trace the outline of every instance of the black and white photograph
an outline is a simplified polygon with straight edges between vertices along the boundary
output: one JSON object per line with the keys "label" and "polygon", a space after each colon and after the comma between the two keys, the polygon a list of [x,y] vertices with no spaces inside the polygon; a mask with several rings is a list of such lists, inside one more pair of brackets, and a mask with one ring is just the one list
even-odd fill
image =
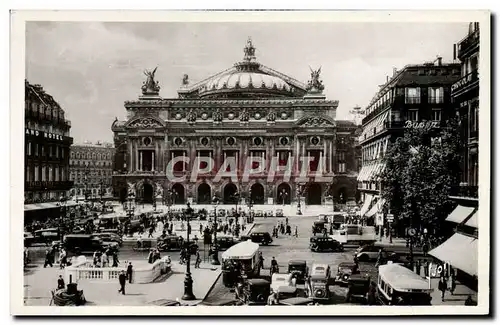
{"label": "black and white photograph", "polygon": [[85,315],[267,315],[484,315],[490,312],[490,13],[486,11],[436,12],[254,12],[244,17],[233,12],[156,12],[152,13],[35,11],[12,12],[11,137],[16,138],[11,146],[11,313],[22,315]]}

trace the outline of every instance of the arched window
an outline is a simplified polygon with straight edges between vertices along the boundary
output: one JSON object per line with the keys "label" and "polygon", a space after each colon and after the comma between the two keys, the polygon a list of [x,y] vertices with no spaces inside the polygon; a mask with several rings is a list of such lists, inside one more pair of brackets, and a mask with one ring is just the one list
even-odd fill
{"label": "arched window", "polygon": [[96,160],[94,159],[96,159],[96,155],[94,152],[92,155],[92,159]]}
{"label": "arched window", "polygon": [[75,155],[74,152],[71,152],[71,158],[73,159]]}
{"label": "arched window", "polygon": [[99,152],[97,155],[97,159],[100,160],[101,160],[101,155]]}
{"label": "arched window", "polygon": [[87,153],[87,159],[91,159],[91,154],[89,153]]}

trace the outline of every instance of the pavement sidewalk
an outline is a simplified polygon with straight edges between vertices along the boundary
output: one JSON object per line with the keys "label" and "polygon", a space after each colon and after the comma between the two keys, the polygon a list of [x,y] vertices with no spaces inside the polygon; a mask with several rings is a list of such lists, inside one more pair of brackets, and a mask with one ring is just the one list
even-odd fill
{"label": "pavement sidewalk", "polygon": [[[154,283],[144,284],[126,284],[126,296],[118,293],[119,286],[118,281],[98,281],[82,280],[78,282],[78,289],[83,290],[86,298],[90,305],[103,306],[144,306],[155,300],[162,299],[174,300],[178,299],[182,302],[188,304],[194,304],[198,303],[203,299],[218,277],[221,271],[220,266],[213,266],[207,263],[202,263],[198,269],[194,269],[194,261],[191,262],[191,272],[193,280],[193,292],[197,300],[183,302],[181,298],[184,292],[185,265],[181,265],[177,262],[172,262],[172,271],[165,275],[159,277]],[[51,299],[51,291],[56,288],[58,275],[65,272],[57,268],[47,268],[39,267],[25,272],[24,283],[24,299],[25,305],[32,306],[48,306]]]}

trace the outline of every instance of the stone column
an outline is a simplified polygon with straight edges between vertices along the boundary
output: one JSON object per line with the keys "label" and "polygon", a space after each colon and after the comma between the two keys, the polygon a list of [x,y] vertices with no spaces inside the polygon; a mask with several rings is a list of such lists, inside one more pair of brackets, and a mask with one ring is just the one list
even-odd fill
{"label": "stone column", "polygon": [[139,154],[136,141],[134,139],[134,148],[135,158],[135,162],[134,167],[135,165],[135,171],[139,170]]}
{"label": "stone column", "polygon": [[299,137],[297,136],[295,136],[295,141],[293,149],[293,156],[294,158],[293,167],[292,171],[294,175],[297,174],[298,174],[299,170],[300,154],[301,142]]}
{"label": "stone column", "polygon": [[272,138],[267,138],[266,144],[265,159],[266,159],[265,164],[265,171],[268,171],[269,169],[271,157],[272,154],[271,153],[272,150],[271,149],[272,144],[269,143],[269,141],[272,141]]}
{"label": "stone column", "polygon": [[142,171],[143,163],[143,153],[141,150],[139,153],[139,170]]}
{"label": "stone column", "polygon": [[324,146],[323,150],[322,155],[321,154],[323,160],[322,163],[323,170],[321,171],[325,174],[329,173],[328,164],[328,149],[327,144],[329,141],[329,139],[325,138],[324,141]]}
{"label": "stone column", "polygon": [[333,139],[330,139],[329,142],[329,152],[328,154],[329,158],[328,165],[329,171],[330,173],[334,173],[332,161],[334,160],[333,145]]}
{"label": "stone column", "polygon": [[133,145],[131,140],[129,139],[127,146],[127,162],[126,160],[127,166],[127,170],[128,172],[132,172],[133,170]]}
{"label": "stone column", "polygon": [[221,161],[220,157],[221,153],[221,146],[222,142],[220,137],[214,137],[213,140],[214,145],[215,143],[214,152],[214,158],[215,168],[217,171],[220,170],[221,165]]}

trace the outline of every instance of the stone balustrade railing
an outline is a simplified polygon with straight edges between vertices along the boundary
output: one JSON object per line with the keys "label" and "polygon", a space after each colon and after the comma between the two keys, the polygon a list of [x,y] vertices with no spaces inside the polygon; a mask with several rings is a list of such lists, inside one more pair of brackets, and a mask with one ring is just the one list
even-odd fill
{"label": "stone balustrade railing", "polygon": [[[102,268],[98,267],[93,267],[92,263],[86,260],[80,258],[73,264],[65,268],[65,279],[66,283],[75,282],[77,283],[82,280],[95,281],[113,281],[117,282],[121,270],[126,271],[126,266],[118,267],[106,267]],[[165,259],[160,259],[154,263],[143,266],[134,266],[132,276],[132,283],[140,283],[138,284],[150,283],[157,279],[161,275],[167,273],[171,270],[171,265],[167,263]]]}

